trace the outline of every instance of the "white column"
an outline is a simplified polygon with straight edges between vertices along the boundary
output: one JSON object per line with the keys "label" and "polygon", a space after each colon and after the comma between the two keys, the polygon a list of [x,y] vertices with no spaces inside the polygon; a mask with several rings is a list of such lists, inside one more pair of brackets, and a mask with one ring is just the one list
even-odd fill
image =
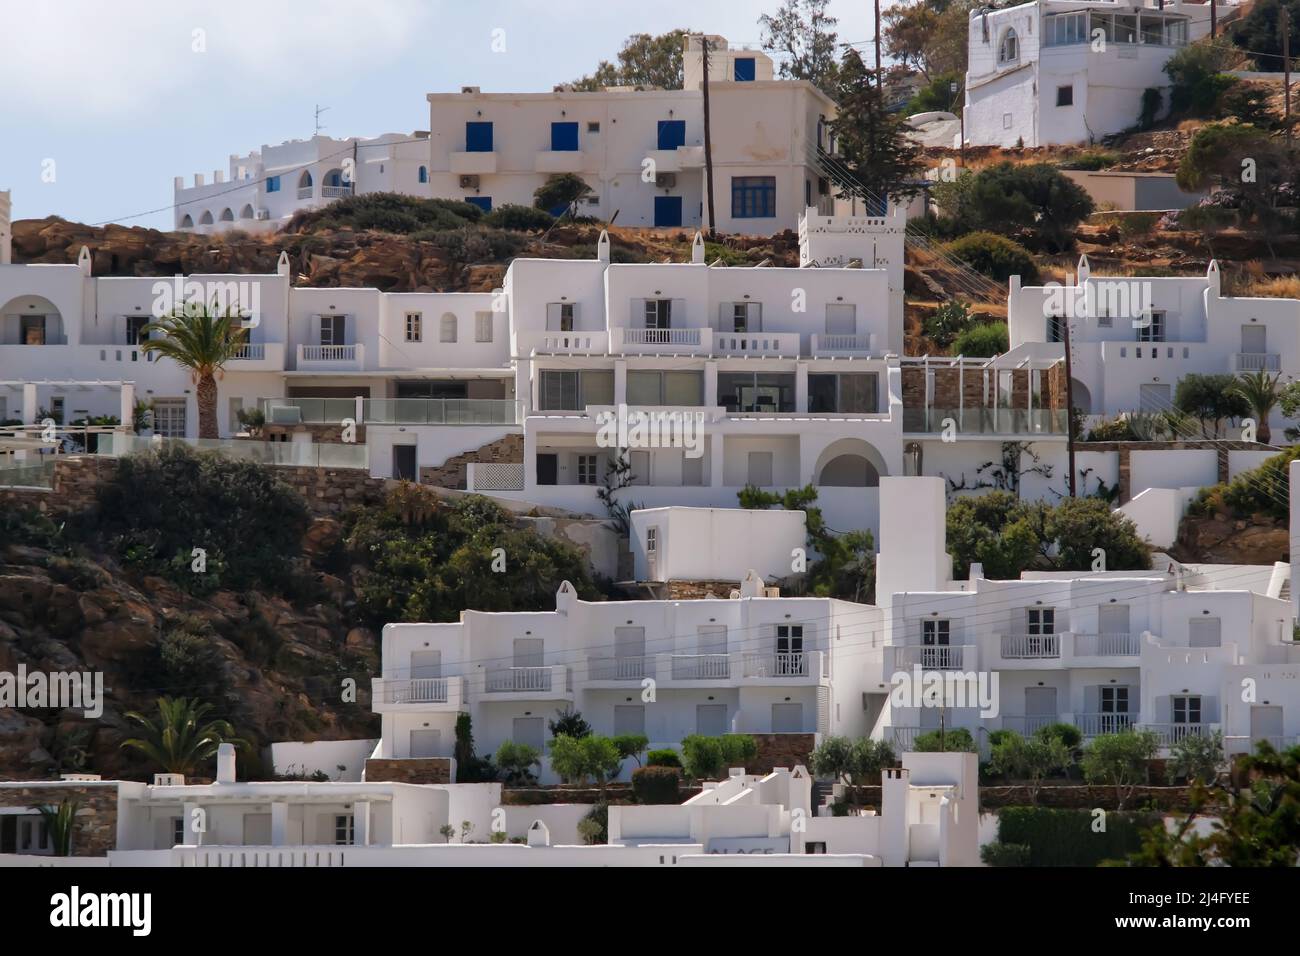
{"label": "white column", "polygon": [[353,803],[354,819],[354,845],[359,846],[370,846],[371,810],[371,805],[369,801],[357,801]]}
{"label": "white column", "polygon": [[283,801],[271,803],[271,846],[283,846],[287,844],[288,813],[288,803]]}
{"label": "white column", "polygon": [[716,408],[718,404],[718,384],[717,377],[719,364],[715,361],[705,362],[704,369],[704,408]]}
{"label": "white column", "polygon": [[120,420],[125,431],[129,432],[133,431],[134,421],[135,391],[134,382],[123,382],[121,386],[120,401]]}
{"label": "white column", "polygon": [[808,366],[806,362],[798,362],[796,366],[795,397],[795,412],[803,414],[808,413]]}
{"label": "white column", "polygon": [[22,393],[22,404],[20,416],[24,424],[34,424],[38,409],[37,386],[33,383],[24,383]]}
{"label": "white column", "polygon": [[627,362],[624,360],[617,360],[614,364],[614,405],[626,404],[627,386]]}
{"label": "white column", "polygon": [[724,473],[725,443],[724,438],[714,421],[707,433],[708,438],[710,461],[710,479],[709,483],[711,487],[721,487],[724,483]]}

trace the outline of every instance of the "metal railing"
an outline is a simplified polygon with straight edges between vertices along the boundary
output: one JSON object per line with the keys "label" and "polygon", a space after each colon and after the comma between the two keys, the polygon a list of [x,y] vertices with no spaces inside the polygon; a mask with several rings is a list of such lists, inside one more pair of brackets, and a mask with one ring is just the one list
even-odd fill
{"label": "metal railing", "polygon": [[730,675],[730,655],[723,653],[715,654],[671,655],[671,675],[674,680],[727,680]]}
{"label": "metal railing", "polygon": [[449,699],[449,678],[411,678],[409,679],[390,679],[377,682],[379,692],[375,696],[375,703],[447,703]]}
{"label": "metal railing", "polygon": [[299,354],[300,360],[310,362],[328,362],[355,361],[357,357],[357,344],[346,344],[344,345],[299,345]]}
{"label": "metal railing", "polygon": [[1074,655],[1080,657],[1117,656],[1137,656],[1140,652],[1140,639],[1138,634],[1116,633],[1112,634],[1074,634]]}
{"label": "metal railing", "polygon": [[654,657],[642,656],[632,656],[628,657],[588,657],[588,680],[639,681],[648,676],[654,676],[655,662]]}
{"label": "metal railing", "polygon": [[809,677],[809,657],[811,652],[784,652],[768,655],[748,654],[745,658],[744,672],[746,677],[773,678]]}
{"label": "metal railing", "polygon": [[523,666],[502,668],[487,672],[485,679],[485,691],[489,693],[508,692],[550,692],[552,688],[552,668],[548,666]]}
{"label": "metal railing", "polygon": [[698,328],[629,328],[624,330],[623,340],[626,345],[663,345],[700,346],[702,329]]}
{"label": "metal railing", "polygon": [[1234,353],[1233,358],[1234,371],[1242,372],[1263,371],[1280,371],[1280,353]]}
{"label": "metal railing", "polygon": [[1042,635],[1001,635],[1001,658],[1006,659],[1060,659],[1060,634],[1044,634]]}
{"label": "metal railing", "polygon": [[1108,713],[1086,713],[1073,715],[1073,723],[1085,738],[1118,733],[1131,729],[1136,722],[1136,714],[1117,712]]}
{"label": "metal railing", "polygon": [[465,399],[398,398],[394,399],[365,399],[363,403],[363,419],[368,424],[509,425],[519,424],[519,403],[509,399]]}

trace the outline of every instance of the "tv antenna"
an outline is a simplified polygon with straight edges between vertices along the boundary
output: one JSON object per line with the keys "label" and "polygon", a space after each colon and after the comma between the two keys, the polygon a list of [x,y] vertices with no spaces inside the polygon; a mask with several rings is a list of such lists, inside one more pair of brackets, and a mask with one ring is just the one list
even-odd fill
{"label": "tv antenna", "polygon": [[315,135],[319,136],[322,129],[326,128],[320,122],[321,115],[331,107],[322,107],[318,104],[315,105]]}

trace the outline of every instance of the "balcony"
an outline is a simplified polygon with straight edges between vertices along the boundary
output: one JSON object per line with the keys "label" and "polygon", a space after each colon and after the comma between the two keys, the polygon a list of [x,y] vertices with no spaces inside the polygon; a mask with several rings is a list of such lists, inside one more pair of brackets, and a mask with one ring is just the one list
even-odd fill
{"label": "balcony", "polygon": [[829,664],[821,652],[805,651],[796,651],[771,654],[744,654],[743,673],[746,679],[780,682],[789,681],[813,681],[829,675],[822,669]]}
{"label": "balcony", "polygon": [[1262,371],[1275,372],[1280,370],[1280,353],[1234,353],[1232,357],[1232,371],[1237,372],[1253,372]]}
{"label": "balcony", "polygon": [[681,146],[671,150],[656,149],[648,151],[646,155],[653,163],[653,169],[656,174],[675,173],[690,169],[702,168],[704,164],[704,151],[702,146]]}
{"label": "balcony", "polygon": [[366,424],[494,425],[514,425],[520,423],[519,403],[510,399],[399,399],[364,399],[363,404],[363,419]]}
{"label": "balcony", "polygon": [[860,356],[872,354],[875,347],[875,336],[870,334],[860,335],[836,335],[812,334],[810,344],[811,353],[815,357]]}
{"label": "balcony", "polygon": [[497,173],[497,156],[495,152],[489,151],[451,152],[449,159],[449,170],[452,174],[461,175],[488,175]]}
{"label": "balcony", "polygon": [[309,186],[297,188],[297,198],[300,200],[311,200],[313,197],[313,187]]}
{"label": "balcony", "polygon": [[536,154],[534,166],[535,172],[545,174],[572,173],[580,173],[584,167],[584,153],[579,150],[552,151],[540,151]]}
{"label": "balcony", "polygon": [[909,645],[890,648],[893,652],[893,671],[904,670],[919,666],[926,670],[975,670],[975,645]]}
{"label": "balcony", "polygon": [[517,334],[517,347],[520,355],[543,354],[607,354],[609,349],[609,333],[601,331],[554,331],[523,333]]}
{"label": "balcony", "polygon": [[456,712],[461,709],[464,697],[462,676],[439,678],[372,679],[372,709],[378,713],[390,713],[404,711],[437,712]]}
{"label": "balcony", "polygon": [[361,371],[364,367],[364,346],[359,343],[347,345],[298,345],[296,369],[300,371]]}
{"label": "balcony", "polygon": [[1229,757],[1240,755],[1254,754],[1258,752],[1258,744],[1266,742],[1275,750],[1280,752],[1287,750],[1300,744],[1300,737],[1296,736],[1266,735],[1239,735],[1225,736],[1223,742],[1225,755]]}
{"label": "balcony", "polygon": [[245,343],[227,365],[227,371],[256,371],[269,370],[280,371],[284,370],[285,348],[284,343]]}
{"label": "balcony", "polygon": [[1045,634],[1041,635],[1000,635],[1000,655],[1003,660],[1060,660],[1060,634]]}
{"label": "balcony", "polygon": [[710,353],[712,342],[712,330],[707,328],[616,328],[611,331],[611,351],[624,354],[660,354],[665,353],[706,355]]}
{"label": "balcony", "polygon": [[955,437],[959,439],[995,436],[1054,435],[1064,439],[1067,433],[1068,417],[1066,410],[980,407],[955,409],[923,408],[904,408],[904,433],[919,434],[942,433],[951,423],[956,425]]}
{"label": "balcony", "polygon": [[493,668],[485,671],[483,677],[483,693],[497,699],[531,700],[572,698],[572,694],[567,667],[560,665],[546,666],[517,666]]}
{"label": "balcony", "polygon": [[751,356],[749,355],[798,358],[800,353],[800,336],[796,333],[728,333],[716,332],[712,334],[713,345],[711,351],[714,356]]}
{"label": "balcony", "polygon": [[671,678],[675,681],[726,681],[730,679],[731,668],[730,654],[670,655]]}
{"label": "balcony", "polygon": [[736,687],[752,684],[763,686],[778,686],[789,683],[814,684],[829,678],[829,656],[819,651],[760,654],[739,652],[704,654],[664,654],[622,657],[594,656],[587,657],[584,675],[588,685],[615,689],[653,678],[661,686],[720,686]]}
{"label": "balcony", "polygon": [[1110,713],[1086,713],[1073,715],[1072,720],[1074,726],[1078,728],[1084,738],[1091,738],[1101,735],[1113,734],[1132,729],[1137,719],[1137,714],[1112,712]]}
{"label": "balcony", "polygon": [[1114,657],[1137,657],[1140,653],[1140,636],[1135,634],[1072,634],[1074,657],[1079,658]]}
{"label": "balcony", "polygon": [[638,683],[647,677],[655,677],[656,660],[653,656],[601,657],[589,656],[587,660],[587,679],[591,682],[633,682]]}
{"label": "balcony", "polygon": [[343,185],[325,185],[321,187],[322,198],[327,199],[341,199],[352,195],[353,191],[351,186]]}
{"label": "balcony", "polygon": [[1057,715],[1002,715],[1001,720],[1001,729],[1013,731],[1018,734],[1025,737],[1031,736],[1040,730],[1058,721]]}
{"label": "balcony", "polygon": [[1210,723],[1184,723],[1159,723],[1136,725],[1137,729],[1155,733],[1162,749],[1171,747],[1189,736],[1207,736],[1218,730],[1218,726]]}

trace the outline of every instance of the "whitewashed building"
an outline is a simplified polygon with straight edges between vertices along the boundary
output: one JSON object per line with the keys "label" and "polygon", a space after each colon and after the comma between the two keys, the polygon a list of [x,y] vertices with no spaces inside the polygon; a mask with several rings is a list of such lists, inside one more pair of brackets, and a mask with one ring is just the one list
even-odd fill
{"label": "whitewashed building", "polygon": [[1209,33],[1209,5],[1172,0],[1036,0],[999,9],[979,7],[970,12],[964,117],[966,142],[972,146],[1029,147],[1094,143],[1106,136],[1137,125],[1143,93],[1148,87],[1162,90],[1167,111],[1169,80],[1162,67],[1176,50]]}

